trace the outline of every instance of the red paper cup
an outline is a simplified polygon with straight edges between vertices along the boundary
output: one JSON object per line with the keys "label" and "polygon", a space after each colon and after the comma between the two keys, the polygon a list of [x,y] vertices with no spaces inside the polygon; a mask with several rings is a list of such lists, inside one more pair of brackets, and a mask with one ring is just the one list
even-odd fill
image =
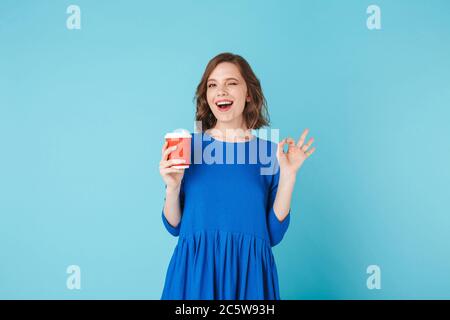
{"label": "red paper cup", "polygon": [[191,157],[191,136],[189,132],[185,131],[181,132],[173,132],[165,134],[165,139],[168,143],[167,149],[175,145],[178,147],[170,153],[168,158],[169,160],[174,159],[183,159],[187,162],[180,164],[175,164],[171,167],[182,168],[189,168]]}

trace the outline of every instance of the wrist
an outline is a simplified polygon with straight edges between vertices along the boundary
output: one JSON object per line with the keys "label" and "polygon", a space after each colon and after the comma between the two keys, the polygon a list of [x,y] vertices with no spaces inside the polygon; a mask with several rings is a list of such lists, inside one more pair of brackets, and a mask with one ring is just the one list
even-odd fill
{"label": "wrist", "polygon": [[290,172],[280,171],[280,179],[279,183],[289,183],[294,184],[296,180],[296,172]]}
{"label": "wrist", "polygon": [[180,185],[174,187],[172,186],[166,186],[166,195],[179,195],[180,191]]}

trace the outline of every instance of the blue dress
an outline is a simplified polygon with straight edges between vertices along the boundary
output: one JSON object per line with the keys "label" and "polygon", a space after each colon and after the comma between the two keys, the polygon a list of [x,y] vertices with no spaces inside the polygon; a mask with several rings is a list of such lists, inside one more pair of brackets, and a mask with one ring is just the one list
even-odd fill
{"label": "blue dress", "polygon": [[290,210],[284,221],[279,221],[273,209],[279,178],[279,166],[276,156],[277,144],[273,142],[256,137],[246,142],[226,142],[212,138],[209,134],[201,132],[192,134],[191,149],[191,166],[185,170],[180,189],[180,203],[182,214],[180,223],[175,227],[170,224],[162,211],[163,224],[169,233],[179,237],[168,267],[161,299],[211,299],[218,300],[225,299],[246,300],[251,299],[280,300],[277,270],[271,248],[280,242],[287,230],[290,219]]}

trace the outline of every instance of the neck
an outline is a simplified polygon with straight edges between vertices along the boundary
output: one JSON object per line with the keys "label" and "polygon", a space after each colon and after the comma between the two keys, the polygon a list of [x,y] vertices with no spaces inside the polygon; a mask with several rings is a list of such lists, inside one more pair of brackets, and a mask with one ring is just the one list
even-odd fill
{"label": "neck", "polygon": [[247,128],[247,127],[243,121],[239,124],[227,123],[221,122],[217,122],[214,128],[207,130],[208,134],[214,137],[218,137],[223,140],[228,141],[237,141],[248,140],[252,137],[251,130]]}

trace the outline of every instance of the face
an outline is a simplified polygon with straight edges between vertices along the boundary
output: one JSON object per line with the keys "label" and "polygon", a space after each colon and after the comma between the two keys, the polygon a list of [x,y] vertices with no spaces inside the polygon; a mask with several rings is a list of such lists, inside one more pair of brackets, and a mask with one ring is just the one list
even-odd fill
{"label": "face", "polygon": [[218,125],[225,124],[232,127],[240,127],[243,123],[243,112],[246,102],[251,101],[247,94],[247,86],[238,68],[235,64],[228,62],[223,62],[218,64],[209,77],[207,83],[207,100],[210,108],[217,120]]}

